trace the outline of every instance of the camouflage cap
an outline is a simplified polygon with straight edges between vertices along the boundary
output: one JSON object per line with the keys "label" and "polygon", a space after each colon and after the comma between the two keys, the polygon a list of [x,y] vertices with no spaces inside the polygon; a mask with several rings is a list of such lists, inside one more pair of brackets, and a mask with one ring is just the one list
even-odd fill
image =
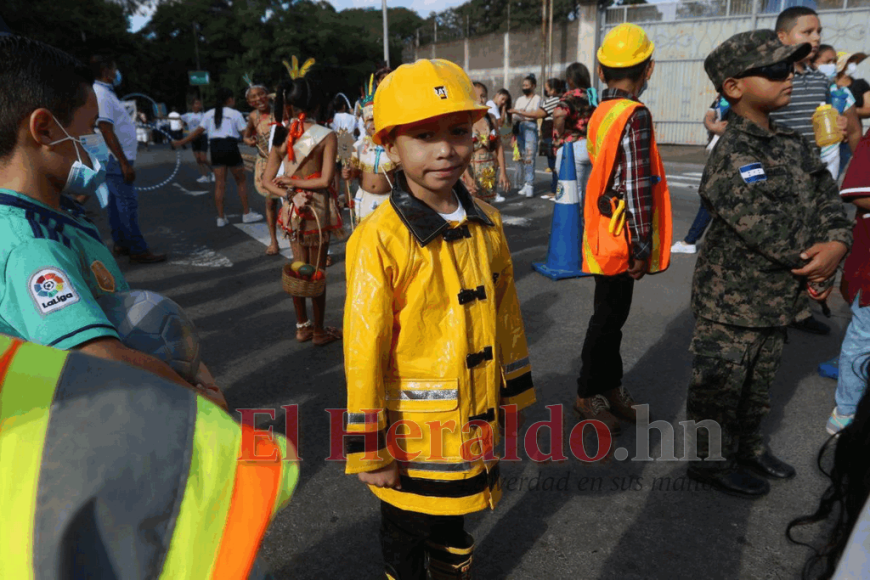
{"label": "camouflage cap", "polygon": [[736,34],[726,40],[709,54],[704,63],[705,71],[717,90],[721,90],[722,85],[726,79],[733,78],[749,70],[775,64],[787,60],[798,62],[807,56],[812,50],[810,43],[794,45],[783,45],[773,30],[758,30]]}

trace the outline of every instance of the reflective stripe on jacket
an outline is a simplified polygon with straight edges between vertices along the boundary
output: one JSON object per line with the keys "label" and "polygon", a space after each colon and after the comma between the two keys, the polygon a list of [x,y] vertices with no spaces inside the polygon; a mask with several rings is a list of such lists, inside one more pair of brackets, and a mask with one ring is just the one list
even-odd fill
{"label": "reflective stripe on jacket", "polygon": [[[603,214],[599,201],[606,195],[614,170],[626,124],[635,110],[643,104],[626,99],[613,99],[600,103],[589,122],[587,145],[593,166],[587,185],[583,211],[584,223],[582,246],[584,271],[592,274],[615,275],[628,271],[631,254],[631,235],[629,227],[611,228],[611,216]],[[650,152],[651,158],[653,209],[651,233],[652,250],[649,259],[649,273],[663,272],[669,266],[672,229],[672,222],[670,197],[662,161],[657,148],[654,134],[652,134]]]}
{"label": "reflective stripe on jacket", "polygon": [[0,577],[21,580],[93,577],[125,579],[235,579],[251,577],[258,549],[272,516],[288,502],[298,479],[298,464],[280,460],[291,452],[288,441],[276,435],[274,444],[263,437],[256,437],[256,455],[268,456],[278,450],[278,460],[246,461],[249,451],[242,447],[243,428],[217,406],[194,392],[127,365],[45,347],[0,335],[0,521]]}
{"label": "reflective stripe on jacket", "polygon": [[[405,190],[405,177],[400,171],[389,204],[384,204],[360,224],[349,240],[347,249],[348,287],[344,324],[346,338],[344,344],[348,394],[346,452],[348,473],[371,471],[386,466],[398,455],[402,490],[371,488],[377,497],[400,508],[430,514],[464,514],[495,506],[500,496],[497,459],[476,457],[499,444],[498,406],[516,404],[519,410],[535,402],[527,345],[513,274],[513,267],[499,212],[482,201],[472,199],[460,182],[454,189],[468,216],[460,223],[448,222]],[[391,425],[394,432],[412,434],[395,444],[407,457],[387,449]],[[469,421],[479,422],[464,430]]]}

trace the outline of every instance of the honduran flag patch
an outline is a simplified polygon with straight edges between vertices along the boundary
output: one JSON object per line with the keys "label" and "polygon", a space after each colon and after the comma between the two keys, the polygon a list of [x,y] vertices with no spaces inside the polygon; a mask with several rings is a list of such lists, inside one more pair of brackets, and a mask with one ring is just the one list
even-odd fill
{"label": "honduran flag patch", "polygon": [[761,163],[753,163],[740,167],[739,169],[741,176],[745,183],[749,184],[761,181],[766,181],[767,178]]}

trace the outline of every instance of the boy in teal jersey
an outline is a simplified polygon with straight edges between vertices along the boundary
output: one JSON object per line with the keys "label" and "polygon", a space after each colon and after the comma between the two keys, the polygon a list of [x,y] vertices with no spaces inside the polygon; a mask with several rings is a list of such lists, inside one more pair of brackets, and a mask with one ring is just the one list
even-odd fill
{"label": "boy in teal jersey", "polygon": [[[76,349],[101,358],[117,360],[138,367],[190,388],[194,388],[162,361],[124,346],[96,300],[103,294],[130,290],[110,250],[104,245],[98,230],[65,195],[96,194],[104,184],[105,173],[83,147],[82,137],[93,133],[99,111],[89,69],[67,54],[34,40],[9,35],[0,37],[0,273],[0,333],[67,350]],[[225,405],[215,387],[196,390]],[[207,371],[202,372],[203,383],[213,383]]]}

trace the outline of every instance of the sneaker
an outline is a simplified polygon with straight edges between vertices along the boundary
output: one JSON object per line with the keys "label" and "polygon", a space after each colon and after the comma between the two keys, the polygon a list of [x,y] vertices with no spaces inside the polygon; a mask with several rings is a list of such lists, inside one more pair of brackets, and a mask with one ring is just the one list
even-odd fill
{"label": "sneaker", "polygon": [[228,222],[225,218],[219,217],[217,219],[217,227],[221,228],[227,226]]}
{"label": "sneaker", "polygon": [[243,223],[254,223],[263,220],[263,215],[251,210],[247,213],[242,216]]}
{"label": "sneaker", "polygon": [[506,199],[506,198],[498,194],[492,199],[493,203],[501,203],[507,200]]}
{"label": "sneaker", "polygon": [[839,414],[836,406],[826,424],[826,430],[829,435],[837,435],[840,431],[846,427],[852,422],[854,415],[843,415]]}
{"label": "sneaker", "polygon": [[619,420],[610,411],[610,405],[608,399],[603,395],[599,394],[589,398],[581,398],[578,396],[574,405],[574,410],[583,420],[596,420],[602,422],[608,429],[613,437],[618,436],[621,432],[621,426]]}
{"label": "sneaker", "polygon": [[609,403],[609,408],[613,414],[630,422],[636,424],[637,420],[637,411],[632,406],[638,405],[623,385],[604,394]]}
{"label": "sneaker", "polygon": [[196,180],[198,184],[199,183],[208,183],[211,181],[209,177],[209,176],[204,175],[202,176]]}
{"label": "sneaker", "polygon": [[694,244],[688,244],[682,241],[678,241],[672,245],[671,249],[671,253],[694,254],[697,252],[696,245]]}
{"label": "sneaker", "polygon": [[209,182],[214,183],[216,182],[216,177],[214,173],[211,173],[209,177]]}
{"label": "sneaker", "polygon": [[552,173],[552,171],[548,166],[545,170],[546,173]]}
{"label": "sneaker", "polygon": [[519,195],[524,196],[528,198],[534,197],[534,193],[533,186],[526,184],[526,186],[525,184],[521,190],[520,189]]}

